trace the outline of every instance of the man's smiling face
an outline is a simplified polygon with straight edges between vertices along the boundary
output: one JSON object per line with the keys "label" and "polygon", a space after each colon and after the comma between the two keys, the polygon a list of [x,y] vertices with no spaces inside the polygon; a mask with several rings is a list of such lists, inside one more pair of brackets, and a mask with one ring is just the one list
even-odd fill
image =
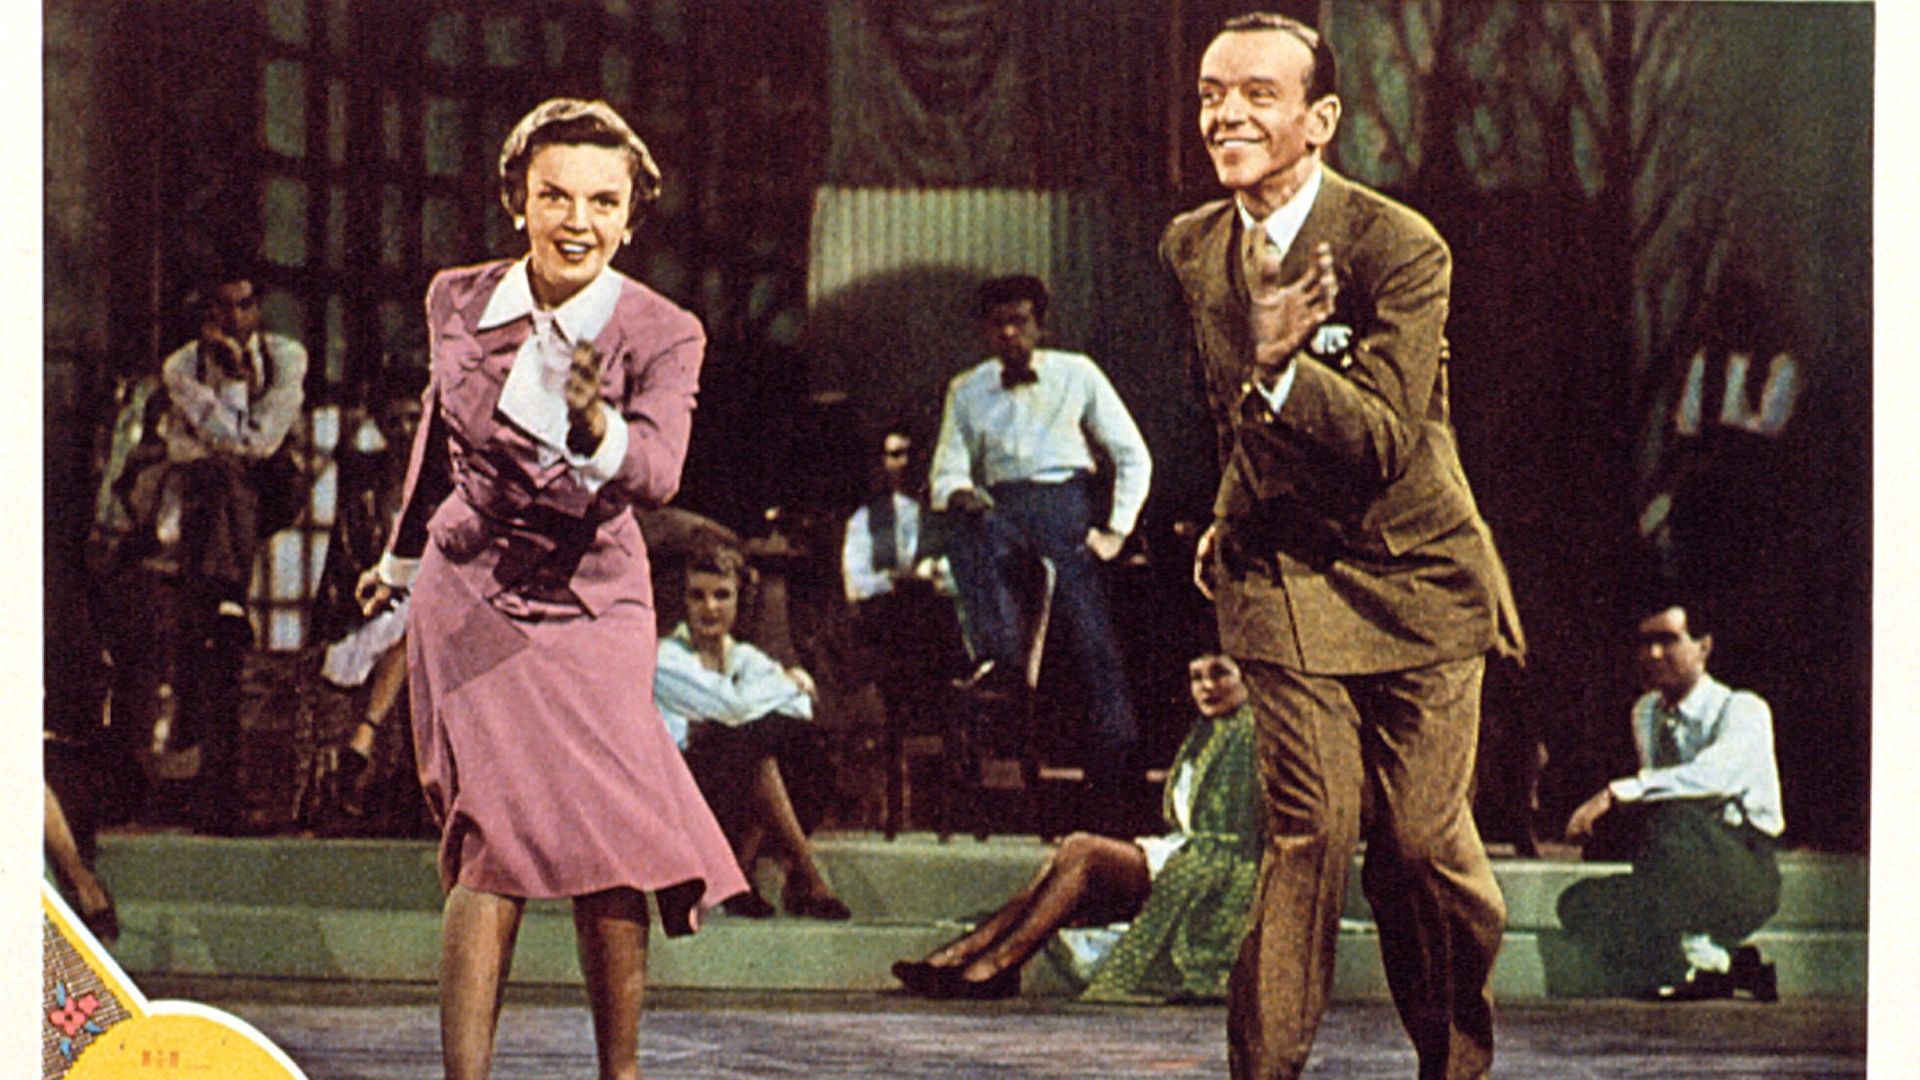
{"label": "man's smiling face", "polygon": [[1338,116],[1338,100],[1330,95],[1312,104],[1305,99],[1313,54],[1306,44],[1286,31],[1264,30],[1228,31],[1215,38],[1202,57],[1199,81],[1199,127],[1220,183],[1244,196],[1255,216],[1264,216],[1296,191],[1309,172],[1316,151],[1331,139]]}

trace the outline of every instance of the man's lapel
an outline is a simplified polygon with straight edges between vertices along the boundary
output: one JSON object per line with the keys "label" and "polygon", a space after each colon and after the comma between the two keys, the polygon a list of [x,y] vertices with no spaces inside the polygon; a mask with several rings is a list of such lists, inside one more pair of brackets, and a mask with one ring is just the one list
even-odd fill
{"label": "man's lapel", "polygon": [[1331,247],[1337,269],[1341,265],[1344,249],[1350,246],[1352,223],[1346,183],[1332,170],[1323,165],[1321,186],[1302,226],[1282,261],[1280,278],[1283,284],[1295,281],[1309,268],[1312,250],[1323,241]]}

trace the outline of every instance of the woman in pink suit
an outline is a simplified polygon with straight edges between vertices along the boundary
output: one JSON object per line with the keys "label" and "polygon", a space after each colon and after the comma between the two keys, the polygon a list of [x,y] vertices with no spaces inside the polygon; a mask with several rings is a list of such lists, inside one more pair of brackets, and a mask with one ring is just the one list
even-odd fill
{"label": "woman in pink suit", "polygon": [[655,628],[647,552],[630,508],[662,505],[678,490],[705,339],[696,318],[608,265],[630,234],[635,209],[658,196],[660,176],[644,144],[606,103],[554,98],[532,110],[508,136],[499,161],[503,201],[530,244],[525,258],[442,271],[427,290],[432,368],[398,522],[382,560],[359,579],[360,604],[371,613],[410,589],[409,655],[415,744],[424,791],[442,830],[438,866],[446,894],[440,975],[442,1046],[448,1078],[487,1076],[501,994],[526,897],[570,897],[603,1079],[635,1077],[648,923],[643,891],[653,891],[668,935],[692,932],[699,912],[746,888],[725,838],[693,783],[652,702]]}

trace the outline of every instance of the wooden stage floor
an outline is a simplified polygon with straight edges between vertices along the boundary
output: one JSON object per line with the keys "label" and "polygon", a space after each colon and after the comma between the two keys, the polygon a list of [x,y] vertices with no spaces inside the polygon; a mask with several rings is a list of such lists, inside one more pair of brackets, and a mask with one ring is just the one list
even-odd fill
{"label": "wooden stage floor", "polygon": [[[661,990],[652,996],[642,1027],[642,1065],[650,1080],[843,1080],[885,1078],[1216,1078],[1225,1076],[1224,1007],[1100,1007],[1032,997],[1005,1003],[929,1003],[893,994]],[[1647,1077],[1864,1077],[1866,1008],[1858,999],[1788,999],[1774,1005],[1722,1002],[1670,1007],[1611,1001],[1525,1002],[1501,1007],[1495,1075],[1532,1080],[1643,1080]],[[195,979],[148,986],[154,997],[183,997],[219,1006],[247,1020],[283,1047],[313,1080],[421,1080],[439,1076],[437,1013],[429,987],[416,986]],[[576,989],[533,987],[510,990],[494,1073],[497,1080],[548,1080],[595,1075],[590,1021]],[[1307,1076],[1325,1078],[1413,1077],[1415,1061],[1390,1005],[1383,1002],[1336,1002],[1323,1024]]]}

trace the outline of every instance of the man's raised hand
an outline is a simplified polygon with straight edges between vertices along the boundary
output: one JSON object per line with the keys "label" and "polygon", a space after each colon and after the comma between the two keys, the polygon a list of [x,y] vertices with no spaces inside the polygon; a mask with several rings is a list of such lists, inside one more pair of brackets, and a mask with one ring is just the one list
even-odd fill
{"label": "man's raised hand", "polygon": [[1304,344],[1316,328],[1333,314],[1339,287],[1329,244],[1316,244],[1308,268],[1293,282],[1280,284],[1280,253],[1269,250],[1260,257],[1260,271],[1250,283],[1252,304],[1250,317],[1256,374],[1269,388],[1281,375],[1295,352]]}

